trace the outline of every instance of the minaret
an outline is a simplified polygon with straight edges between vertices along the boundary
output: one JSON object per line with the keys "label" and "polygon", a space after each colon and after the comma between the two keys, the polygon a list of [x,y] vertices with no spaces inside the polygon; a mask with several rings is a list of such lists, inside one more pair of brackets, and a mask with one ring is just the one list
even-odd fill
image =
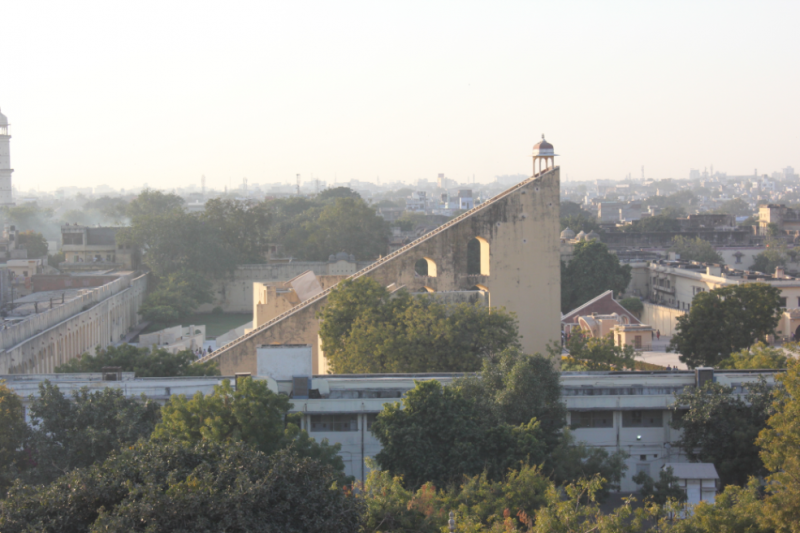
{"label": "minaret", "polygon": [[13,171],[10,165],[10,137],[7,118],[0,112],[0,206],[6,206],[13,205],[11,178]]}

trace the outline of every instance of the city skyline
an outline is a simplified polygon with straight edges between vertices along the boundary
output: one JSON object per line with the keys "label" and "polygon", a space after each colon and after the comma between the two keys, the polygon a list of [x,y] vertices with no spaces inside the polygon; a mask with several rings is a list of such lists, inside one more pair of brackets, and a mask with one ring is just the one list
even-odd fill
{"label": "city skyline", "polygon": [[707,2],[697,5],[574,2],[551,5],[511,2],[489,8],[476,3],[377,5],[366,3],[241,3],[230,5],[143,2],[130,7],[83,1],[67,5],[14,1],[0,8],[9,45],[0,48],[0,108],[11,124],[11,161],[17,190],[53,190],[61,186],[135,188],[147,183],[156,188],[188,187],[206,176],[209,190],[239,185],[245,176],[252,183],[291,182],[297,172],[306,180],[414,183],[441,173],[459,182],[487,182],[502,174],[531,174],[530,151],[543,132],[555,146],[563,176],[573,180],[640,178],[642,165],[648,178],[687,178],[691,168],[713,167],[730,175],[764,174],[800,164],[795,158],[798,134],[791,126],[800,118],[800,105],[791,93],[799,74],[790,66],[800,47],[792,38],[792,23],[800,12],[800,4],[770,1],[755,8],[744,2]]}

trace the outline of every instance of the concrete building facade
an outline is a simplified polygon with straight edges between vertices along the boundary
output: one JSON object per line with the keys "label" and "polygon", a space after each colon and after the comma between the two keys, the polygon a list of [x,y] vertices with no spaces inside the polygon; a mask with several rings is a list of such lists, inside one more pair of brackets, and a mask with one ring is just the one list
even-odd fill
{"label": "concrete building facade", "polygon": [[52,372],[54,368],[84,353],[94,354],[97,347],[103,348],[122,340],[132,327],[139,322],[138,311],[144,298],[147,286],[147,275],[128,274],[105,285],[87,291],[57,307],[30,316],[20,322],[0,330],[0,374],[45,373]]}
{"label": "concrete building facade", "polygon": [[[559,169],[548,166],[543,161],[552,161],[552,155],[534,157],[542,171],[467,212],[353,275],[349,279],[369,276],[385,286],[404,287],[414,292],[423,290],[429,292],[480,290],[487,292],[490,307],[503,307],[517,314],[523,349],[529,353],[546,353],[546,343],[560,339],[560,311]],[[306,344],[314,347],[313,369],[315,373],[325,373],[328,369],[324,354],[320,353],[318,340],[319,322],[317,314],[324,306],[331,289],[326,290],[293,307],[207,357],[219,361],[222,373],[248,372],[256,375],[256,347],[267,344]],[[478,268],[468,269],[467,249],[474,246],[479,248],[480,260]],[[427,262],[427,275],[418,275],[415,266],[420,259]]]}
{"label": "concrete building facade", "polygon": [[[733,387],[736,394],[746,394],[745,385],[763,378],[771,385],[780,371],[760,371],[699,369],[695,371],[665,372],[565,372],[561,373],[562,399],[568,410],[567,422],[577,440],[612,453],[622,451],[628,454],[620,490],[630,492],[639,489],[631,477],[643,471],[655,479],[661,467],[681,465],[696,469],[703,466],[690,462],[676,445],[681,433],[671,427],[675,394],[709,380]],[[345,473],[362,481],[369,472],[365,459],[376,455],[382,447],[370,431],[372,424],[386,404],[402,401],[403,396],[415,386],[415,382],[435,379],[448,386],[463,374],[311,375],[311,346],[271,346],[259,349],[259,379],[266,380],[271,391],[291,396],[291,411],[302,413],[302,426],[312,438],[342,444],[340,454],[345,464]],[[207,395],[226,378],[234,383],[234,376],[138,378],[131,372],[109,374],[74,374],[0,375],[22,399],[25,406],[38,394],[38,384],[46,378],[67,394],[84,386],[93,391],[109,387],[122,389],[129,398],[144,395],[163,404],[173,395],[183,395],[188,398],[198,392]],[[713,482],[702,485],[701,499],[711,500],[717,488]],[[682,479],[695,479],[681,471]]]}
{"label": "concrete building facade", "polygon": [[[662,334],[670,335],[675,329],[677,318],[691,309],[692,301],[697,294],[728,286],[750,283],[766,283],[781,290],[781,303],[784,310],[776,331],[777,336],[788,340],[793,335],[800,339],[800,278],[788,275],[779,267],[774,274],[737,270],[723,265],[681,261],[660,260],[641,263],[631,263],[632,275],[631,282],[626,290],[626,294],[647,299],[643,321],[660,330]],[[671,323],[665,325],[650,314],[657,312],[658,308],[671,309],[678,312],[660,312],[661,316]]]}
{"label": "concrete building facade", "polygon": [[64,271],[108,269],[130,269],[137,268],[136,260],[137,252],[130,244],[117,243],[116,234],[122,228],[112,227],[92,227],[66,224],[61,227],[62,239],[62,250],[65,255],[65,261],[59,264],[59,268]]}

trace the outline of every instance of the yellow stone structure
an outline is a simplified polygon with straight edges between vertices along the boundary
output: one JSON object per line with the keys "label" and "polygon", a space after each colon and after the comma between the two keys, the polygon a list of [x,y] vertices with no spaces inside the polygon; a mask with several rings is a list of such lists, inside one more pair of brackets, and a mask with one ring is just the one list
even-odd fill
{"label": "yellow stone structure", "polygon": [[[350,278],[369,276],[385,286],[403,287],[415,292],[424,290],[429,292],[486,290],[490,307],[504,307],[517,315],[523,349],[528,353],[546,353],[547,342],[560,340],[560,281],[559,168],[553,166],[552,146],[548,144],[549,154],[541,154],[541,142],[534,150],[534,175],[461,215],[411,243],[354,274]],[[242,373],[257,374],[257,347],[273,344],[305,344],[313,346],[313,374],[328,374],[328,365],[319,348],[319,313],[325,305],[327,296],[334,287],[330,287],[262,324],[254,324],[254,329],[202,359],[217,360],[223,375]],[[477,247],[480,252],[480,266],[473,271],[468,270],[468,248]],[[419,275],[414,266],[424,258],[428,275]]]}

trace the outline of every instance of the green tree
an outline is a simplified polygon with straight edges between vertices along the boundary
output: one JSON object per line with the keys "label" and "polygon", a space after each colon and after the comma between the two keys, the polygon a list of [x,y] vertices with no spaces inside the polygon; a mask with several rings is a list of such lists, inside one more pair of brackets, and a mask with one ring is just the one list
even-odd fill
{"label": "green tree", "polygon": [[124,198],[104,196],[97,199],[88,201],[83,206],[83,210],[92,215],[96,215],[95,218],[101,218],[116,225],[120,225],[128,216],[128,203]]}
{"label": "green tree", "polygon": [[140,308],[140,313],[144,320],[164,325],[178,322],[190,315],[202,304],[212,302],[211,284],[205,276],[194,270],[184,269],[158,278],[154,288],[145,298]]}
{"label": "green tree", "polygon": [[6,500],[0,503],[0,529],[5,533],[22,533],[34,531],[49,533],[69,533],[111,531],[154,533],[210,531],[279,531],[283,533],[351,533],[360,529],[364,513],[363,504],[352,492],[336,487],[337,472],[328,466],[286,451],[267,456],[243,444],[221,445],[207,442],[189,447],[176,442],[160,443],[149,442],[136,444],[103,462],[88,468],[75,470],[44,487],[16,485]]}
{"label": "green tree", "polygon": [[589,445],[584,442],[577,442],[569,429],[564,429],[561,440],[558,445],[549,455],[545,463],[545,472],[549,474],[557,485],[572,483],[582,479],[589,479],[598,476],[604,480],[603,485],[596,490],[597,499],[604,500],[612,490],[619,491],[622,476],[627,468],[625,461],[630,456],[622,450],[610,454],[605,449]]}
{"label": "green tree", "polygon": [[[185,213],[179,206],[168,210],[133,216],[130,225],[117,233],[117,241],[143,250],[142,262],[158,277],[165,277],[177,272],[193,271],[206,276],[220,276],[229,272],[236,266],[236,256],[230,252],[230,247],[221,233],[221,229],[193,214]],[[138,206],[135,211],[147,213],[152,206]],[[130,205],[135,205],[136,200]]]}
{"label": "green tree", "polygon": [[491,413],[492,417],[514,426],[526,423],[535,418],[539,423],[543,438],[549,451],[561,442],[566,421],[566,410],[561,400],[560,372],[553,365],[553,357],[523,354],[517,347],[505,350],[496,358],[484,360],[480,374],[461,377],[453,383],[460,388],[461,394],[485,406]]}
{"label": "green tree", "polygon": [[761,494],[762,490],[757,480],[752,479],[745,488],[734,485],[728,485],[721,493],[717,494],[713,504],[706,501],[701,502],[697,505],[681,520],[668,520],[664,517],[658,525],[661,531],[668,533],[717,533],[721,532],[738,533],[775,533],[774,529],[763,524],[764,518],[762,508],[763,503]]}
{"label": "green tree", "polygon": [[180,196],[173,194],[150,189],[145,189],[133,200],[127,205],[127,216],[131,219],[134,224],[148,218],[157,217],[169,212],[182,211],[185,202]]}
{"label": "green tree", "polygon": [[580,204],[567,200],[560,202],[560,215],[562,219],[577,215],[590,216],[590,213],[582,208]]}
{"label": "green tree", "polygon": [[561,284],[562,302],[562,312],[566,313],[610,289],[614,291],[615,296],[623,293],[631,280],[631,265],[621,265],[617,256],[609,251],[606,245],[596,240],[578,242],[575,246],[573,257],[567,265],[562,262],[562,280]]}
{"label": "green tree", "polygon": [[634,222],[630,225],[624,226],[622,231],[633,232],[679,232],[681,227],[676,217],[686,213],[679,213],[672,211],[663,210],[661,214],[650,217],[646,217]]}
{"label": "green tree", "polygon": [[32,426],[27,444],[34,466],[25,472],[25,479],[32,483],[48,483],[73,469],[85,467],[104,460],[113,452],[149,437],[159,418],[159,405],[146,399],[126,398],[123,389],[107,388],[92,392],[86,387],[72,392],[72,398],[65,397],[58,387],[45,380],[39,387],[38,397],[31,397],[30,416]]}
{"label": "green tree", "polygon": [[721,369],[781,369],[786,368],[788,358],[786,350],[796,355],[800,351],[800,347],[795,343],[785,344],[780,348],[773,348],[759,341],[748,349],[744,349],[733,353],[727,358],[721,361],[717,367]]}
{"label": "green tree", "polygon": [[359,259],[372,259],[387,252],[390,225],[362,200],[353,198],[337,198],[334,203],[326,205],[315,220],[309,223],[308,238],[305,244],[305,258],[311,260],[327,260],[330,255],[343,251],[352,254]]}
{"label": "green tree", "polygon": [[644,305],[640,299],[636,297],[628,297],[619,301],[620,305],[633,314],[640,319],[642,313],[644,309]]}
{"label": "green tree", "polygon": [[40,233],[38,233],[30,230],[21,232],[17,235],[18,240],[17,243],[23,248],[27,250],[27,255],[29,259],[45,257],[48,252],[48,244],[46,238]]}
{"label": "green tree", "polygon": [[47,235],[50,239],[55,240],[60,233],[59,229],[52,219],[54,211],[50,208],[42,208],[36,202],[14,206],[7,206],[0,208],[0,216],[4,224],[14,225],[18,228],[23,228]]}
{"label": "green tree", "polygon": [[48,265],[54,268],[60,268],[60,263],[64,262],[66,258],[64,252],[60,251],[55,254],[48,254],[47,261]]}
{"label": "green tree", "polygon": [[29,465],[23,450],[27,437],[29,429],[25,421],[24,409],[20,397],[5,385],[5,381],[0,380],[0,500],[4,496],[11,482]]}
{"label": "green tree", "polygon": [[218,362],[212,361],[201,363],[195,363],[196,357],[190,350],[181,351],[173,354],[163,349],[156,348],[152,350],[148,347],[138,347],[125,344],[119,346],[109,346],[98,350],[95,356],[84,353],[81,357],[73,359],[55,368],[55,373],[101,372],[104,367],[120,367],[123,372],[135,372],[137,377],[213,376],[219,375]]}
{"label": "green tree", "polygon": [[466,477],[460,485],[439,490],[431,483],[425,484],[414,492],[403,487],[402,478],[376,468],[371,471],[364,488],[364,499],[367,509],[364,531],[439,533],[447,523],[449,510],[456,510],[460,522],[471,522],[475,525],[491,527],[496,524],[510,523],[519,526],[523,525],[522,517],[531,516],[546,502],[545,495],[552,484],[536,465],[523,464],[509,472],[502,480],[495,481],[488,478],[485,473],[471,477]]}
{"label": "green tree", "polygon": [[689,389],[677,395],[673,408],[672,428],[683,430],[678,445],[691,461],[714,463],[723,486],[730,484],[745,485],[750,476],[760,476],[765,473],[756,440],[772,411],[771,398],[771,388],[762,381],[746,385],[747,393],[742,397],[731,387],[709,382],[701,389]]}
{"label": "green tree", "polygon": [[[536,513],[535,524],[531,522],[529,531],[535,533],[637,533],[647,530],[647,525],[659,516],[659,508],[651,506],[634,510],[632,503],[636,500],[631,498],[623,499],[623,504],[607,514],[602,511],[599,504],[599,496],[605,483],[604,479],[599,475],[591,478],[582,479],[561,488],[552,485],[546,493],[547,504]],[[497,529],[498,533],[504,530]]]}
{"label": "green tree", "polygon": [[745,349],[773,332],[778,323],[781,309],[780,296],[780,289],[763,283],[749,283],[741,285],[730,286],[699,293],[694,297],[689,313],[678,317],[676,333],[671,339],[669,349],[681,353],[680,360],[692,368],[699,366],[714,366],[731,355],[734,351]]}
{"label": "green tree", "polygon": [[772,274],[777,267],[785,267],[788,260],[787,253],[785,245],[774,240],[769,240],[765,250],[755,256],[753,264],[748,268],[751,270],[768,274]]}
{"label": "green tree", "polygon": [[373,279],[365,277],[354,280],[345,280],[332,291],[321,314],[320,336],[323,349],[335,373],[424,372],[447,371],[475,371],[481,368],[483,359],[492,357],[507,348],[518,345],[518,330],[515,316],[501,308],[490,309],[476,304],[445,305],[428,296],[414,296],[403,290],[392,295]]}
{"label": "green tree", "polygon": [[475,476],[484,471],[489,479],[500,480],[508,470],[522,461],[536,463],[544,459],[546,449],[539,422],[533,419],[526,424],[515,426],[500,422],[479,402],[462,394],[458,387],[444,387],[438,380],[416,382],[415,388],[407,392],[401,403],[387,403],[372,426],[372,432],[381,443],[383,449],[375,456],[381,468],[402,476],[406,486],[416,489],[428,481],[442,487],[457,484],[463,476]]}
{"label": "green tree", "polygon": [[323,201],[335,200],[339,198],[347,198],[361,200],[361,195],[349,187],[341,186],[326,189],[322,191],[316,196],[316,200]]}
{"label": "green tree", "polygon": [[612,370],[635,369],[635,350],[633,346],[629,345],[620,346],[616,345],[612,336],[597,338],[585,336],[576,330],[567,343],[568,355],[562,365],[562,370]]}
{"label": "green tree", "polygon": [[588,233],[594,231],[596,232],[600,230],[600,226],[597,220],[597,218],[587,214],[579,214],[565,217],[562,215],[560,221],[562,230],[568,227],[577,234],[581,231]]}
{"label": "green tree", "polygon": [[269,240],[269,230],[271,215],[267,206],[262,203],[252,205],[236,200],[211,199],[206,202],[205,209],[199,216],[201,223],[214,228],[214,234],[220,236],[229,256],[234,260],[235,264],[260,263],[264,262]]}
{"label": "green tree", "polygon": [[243,442],[255,449],[269,455],[291,446],[298,452],[330,465],[340,472],[344,471],[344,463],[338,455],[341,444],[329,445],[327,439],[317,443],[295,424],[286,422],[288,412],[292,405],[287,397],[272,392],[265,381],[258,381],[248,378],[238,381],[235,391],[228,380],[214,387],[214,393],[207,395],[198,392],[190,400],[183,396],[173,395],[170,400],[162,409],[162,419],[153,433],[152,438],[159,441],[177,441],[188,445],[206,441],[223,444]]}
{"label": "green tree", "polygon": [[770,526],[781,532],[800,532],[800,454],[799,450],[800,436],[800,365],[796,359],[791,359],[788,364],[787,372],[777,378],[780,384],[774,391],[773,415],[766,421],[766,426],[759,435],[757,443],[761,448],[760,457],[769,473],[767,480],[767,494],[763,506],[766,525]]}
{"label": "green tree", "polygon": [[581,231],[588,233],[592,231],[598,231],[600,227],[595,216],[591,213],[585,210],[577,203],[570,201],[562,201],[560,207],[560,221],[562,230],[568,227],[577,233]]}
{"label": "green tree", "polygon": [[735,199],[728,200],[722,203],[718,208],[713,211],[716,213],[738,216],[747,216],[752,215],[753,211],[750,207],[748,203],[740,198],[733,198]]}
{"label": "green tree", "polygon": [[674,474],[672,467],[660,470],[658,480],[654,480],[644,471],[638,473],[631,479],[636,483],[641,485],[640,494],[645,500],[650,499],[660,505],[664,505],[670,499],[680,502],[686,501],[687,497],[685,492],[679,484],[679,479]]}
{"label": "green tree", "polygon": [[724,263],[722,256],[717,252],[711,243],[699,237],[691,238],[678,235],[673,237],[670,251],[678,253],[681,259],[687,261],[695,261],[707,263],[716,263],[720,264]]}

